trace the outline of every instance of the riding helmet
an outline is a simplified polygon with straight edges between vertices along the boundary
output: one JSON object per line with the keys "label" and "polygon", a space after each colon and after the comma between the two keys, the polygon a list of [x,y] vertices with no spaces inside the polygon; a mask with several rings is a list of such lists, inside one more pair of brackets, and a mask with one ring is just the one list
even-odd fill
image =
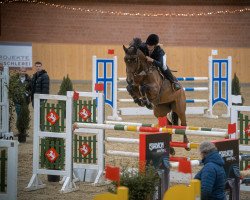
{"label": "riding helmet", "polygon": [[159,43],[159,39],[158,35],[154,34],[150,34],[147,39],[146,42],[146,44],[151,46],[156,45]]}

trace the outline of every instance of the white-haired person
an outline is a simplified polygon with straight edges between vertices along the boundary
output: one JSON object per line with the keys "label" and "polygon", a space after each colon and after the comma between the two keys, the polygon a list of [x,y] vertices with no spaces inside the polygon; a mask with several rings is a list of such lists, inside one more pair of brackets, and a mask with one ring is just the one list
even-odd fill
{"label": "white-haired person", "polygon": [[202,158],[202,162],[205,166],[196,174],[194,178],[200,180],[201,182],[201,200],[225,200],[226,198],[224,190],[225,190],[226,178],[226,176],[225,171],[223,167],[224,165],[224,161],[218,152],[216,146],[211,142],[209,142],[205,141],[200,144],[199,150]]}

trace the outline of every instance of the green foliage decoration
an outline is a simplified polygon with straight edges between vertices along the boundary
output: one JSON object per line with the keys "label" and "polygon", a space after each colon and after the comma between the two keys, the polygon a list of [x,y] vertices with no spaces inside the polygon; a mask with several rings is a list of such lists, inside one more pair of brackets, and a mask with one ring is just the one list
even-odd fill
{"label": "green foliage decoration", "polygon": [[[73,85],[71,80],[68,75],[65,78],[64,76],[61,84],[60,87],[58,94],[59,95],[66,95],[67,93],[67,91],[73,91]],[[64,101],[59,101],[59,105],[60,103],[62,107],[62,109],[66,109],[66,102]],[[66,115],[66,112],[65,113]]]}
{"label": "green foliage decoration", "polygon": [[[232,95],[241,95],[241,88],[239,79],[236,74],[235,72],[234,74],[234,78],[232,80]],[[237,104],[239,105],[243,105],[244,101],[244,99],[242,96],[242,104]],[[234,102],[233,105],[235,105]]]}
{"label": "green foliage decoration", "polygon": [[21,104],[25,101],[23,95],[25,91],[25,88],[20,84],[19,84],[18,80],[19,76],[18,72],[14,71],[10,71],[9,84],[10,85],[6,86],[8,90],[9,106],[9,126],[11,130],[14,124],[15,124],[14,121],[14,112],[13,112],[15,107],[15,103]]}
{"label": "green foliage decoration", "polygon": [[234,78],[232,80],[232,94],[235,95],[241,95],[241,89],[239,79],[236,74],[235,72],[234,74]]}
{"label": "green foliage decoration", "polygon": [[10,75],[8,91],[9,99],[11,101],[14,103],[22,104],[25,99],[24,100],[24,95],[23,95],[25,92],[26,88],[24,87],[20,84],[19,83],[19,74],[15,72],[14,72]]}
{"label": "green foliage decoration", "polygon": [[66,95],[67,93],[67,91],[73,91],[73,86],[72,82],[69,77],[68,74],[65,78],[64,76],[61,84],[60,87],[58,94],[59,95]]}
{"label": "green foliage decoration", "polygon": [[30,127],[30,122],[31,118],[30,117],[30,112],[27,104],[25,103],[23,103],[21,104],[20,113],[17,119],[17,123],[16,125],[18,132],[18,134],[25,136],[27,136],[27,131]]}
{"label": "green foliage decoration", "polygon": [[[120,178],[120,186],[124,186],[128,188],[129,190],[129,200],[152,200],[156,189],[156,187],[159,183],[159,177],[156,171],[152,166],[147,166],[145,172],[140,172],[139,170],[135,169],[129,169],[131,170],[124,168],[122,170],[122,174]],[[113,187],[115,187],[115,189],[113,188],[109,188],[109,191],[115,193],[116,193],[117,186],[118,188],[117,182],[112,182]]]}

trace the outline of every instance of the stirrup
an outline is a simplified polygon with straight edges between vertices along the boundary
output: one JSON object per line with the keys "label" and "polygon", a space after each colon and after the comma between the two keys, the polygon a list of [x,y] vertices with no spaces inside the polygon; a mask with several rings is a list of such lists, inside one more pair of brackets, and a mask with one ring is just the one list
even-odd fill
{"label": "stirrup", "polygon": [[177,91],[181,89],[180,85],[178,83],[174,82],[171,84],[173,91]]}

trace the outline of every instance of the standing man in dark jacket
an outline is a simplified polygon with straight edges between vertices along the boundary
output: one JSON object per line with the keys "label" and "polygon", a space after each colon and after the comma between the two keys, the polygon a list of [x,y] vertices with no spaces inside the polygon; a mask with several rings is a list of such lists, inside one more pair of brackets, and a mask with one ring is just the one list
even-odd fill
{"label": "standing man in dark jacket", "polygon": [[171,82],[172,86],[175,91],[180,89],[181,88],[176,77],[174,77],[169,68],[164,61],[164,57],[165,53],[163,49],[159,46],[159,39],[158,35],[154,34],[150,34],[147,39],[146,42],[147,43],[142,43],[140,47],[139,47],[146,57],[148,62],[152,62],[152,64],[160,69],[167,79]]}
{"label": "standing man in dark jacket", "polygon": [[47,73],[43,68],[43,66],[41,62],[35,62],[35,67],[37,72],[34,75],[33,73],[32,82],[32,93],[31,97],[32,101],[32,106],[34,106],[34,94],[49,94],[50,82],[50,81],[49,77]]}
{"label": "standing man in dark jacket", "polygon": [[209,142],[202,142],[199,148],[204,166],[196,175],[194,178],[200,180],[201,182],[201,200],[224,200],[226,199],[224,189],[225,191],[226,177],[225,171],[223,167],[224,165],[224,161],[218,152],[217,149],[213,143]]}

